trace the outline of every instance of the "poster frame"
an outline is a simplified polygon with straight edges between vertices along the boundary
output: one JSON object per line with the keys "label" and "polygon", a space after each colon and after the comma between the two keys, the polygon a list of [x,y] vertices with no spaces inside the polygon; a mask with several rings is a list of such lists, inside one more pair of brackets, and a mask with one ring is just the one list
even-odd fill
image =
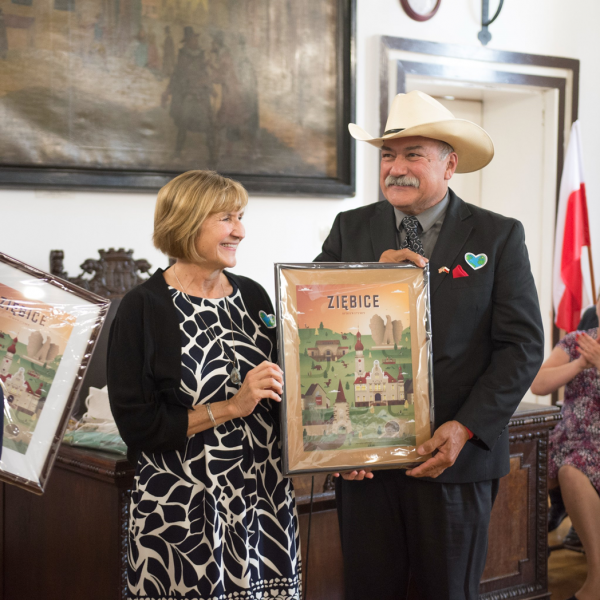
{"label": "poster frame", "polygon": [[[80,328],[85,339],[85,348],[78,359],[64,355],[60,360],[61,368],[64,362],[67,368],[75,374],[55,429],[45,435],[45,442],[50,443],[41,468],[38,481],[17,475],[0,467],[0,480],[14,485],[39,495],[43,494],[74,406],[110,306],[110,300],[82,288],[70,282],[38,269],[10,256],[0,252],[0,268],[5,265],[21,272],[27,276],[55,287],[71,296],[74,302],[73,307],[77,310],[77,301],[82,300],[90,304],[85,309],[91,312],[93,320],[88,319]],[[5,418],[8,398],[4,399],[3,413]],[[45,406],[44,410],[52,409],[52,406]],[[11,280],[10,285],[15,287],[15,282]],[[25,455],[25,462],[31,460]],[[43,301],[52,306],[51,302]]]}
{"label": "poster frame", "polygon": [[[307,461],[298,460],[300,435],[293,435],[294,411],[302,401],[298,396],[298,385],[293,385],[294,379],[288,368],[300,355],[299,336],[291,341],[289,333],[292,321],[296,322],[289,308],[298,309],[285,290],[286,286],[284,271],[289,270],[306,273],[308,285],[318,271],[336,274],[343,270],[350,273],[354,284],[360,284],[365,272],[380,273],[399,270],[422,285],[418,310],[411,304],[411,310],[421,315],[417,320],[420,329],[421,349],[412,352],[413,370],[419,362],[414,359],[419,352],[427,359],[419,361],[424,367],[425,372],[420,374],[419,393],[427,397],[427,401],[418,403],[421,423],[426,422],[427,436],[421,439],[421,443],[433,435],[434,427],[433,363],[429,279],[429,265],[422,269],[407,263],[275,263],[276,318],[279,364],[284,371],[284,382],[280,415],[280,423],[282,443],[282,467],[285,477],[307,474],[340,472],[366,468],[371,470],[414,467],[428,459],[430,455],[417,456],[416,451],[417,445],[410,447],[409,456],[392,459],[384,458],[385,452],[371,449],[362,450],[362,458],[351,462],[343,459],[343,451],[318,451],[323,453],[330,452],[326,466],[306,465]],[[341,460],[329,460],[336,452]],[[361,453],[352,449],[353,456]],[[320,275],[319,285],[325,280]],[[381,462],[376,458],[379,454],[382,458]]]}

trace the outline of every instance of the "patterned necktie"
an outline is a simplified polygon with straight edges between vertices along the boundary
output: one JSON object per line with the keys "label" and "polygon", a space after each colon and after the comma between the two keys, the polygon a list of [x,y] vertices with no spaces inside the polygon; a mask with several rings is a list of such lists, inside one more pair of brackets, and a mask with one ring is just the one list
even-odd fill
{"label": "patterned necktie", "polygon": [[416,216],[408,216],[403,218],[401,224],[406,232],[406,238],[401,248],[406,248],[419,254],[424,257],[424,251],[422,243],[418,235],[418,230],[417,232],[419,222]]}

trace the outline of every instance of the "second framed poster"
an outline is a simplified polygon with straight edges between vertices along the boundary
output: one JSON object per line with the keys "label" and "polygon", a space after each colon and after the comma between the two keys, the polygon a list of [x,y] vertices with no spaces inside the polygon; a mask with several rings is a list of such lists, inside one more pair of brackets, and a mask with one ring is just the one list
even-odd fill
{"label": "second framed poster", "polygon": [[431,382],[431,334],[429,323],[428,271],[407,265],[371,263],[348,264],[276,264],[277,308],[280,363],[285,373],[282,426],[284,474],[289,475],[321,471],[341,471],[359,468],[381,468],[406,467],[422,462],[429,457],[417,455],[417,447],[432,436],[433,398]]}
{"label": "second framed poster", "polygon": [[38,494],[44,492],[61,441],[110,304],[108,300],[52,275],[41,271],[0,252],[0,379],[2,383],[3,434],[0,459],[0,479]]}

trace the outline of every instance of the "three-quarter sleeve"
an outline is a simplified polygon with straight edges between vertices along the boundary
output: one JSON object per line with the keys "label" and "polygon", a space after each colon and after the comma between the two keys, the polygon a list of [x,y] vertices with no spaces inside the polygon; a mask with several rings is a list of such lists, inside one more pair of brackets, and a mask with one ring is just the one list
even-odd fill
{"label": "three-quarter sleeve", "polygon": [[181,449],[185,445],[188,425],[188,409],[179,400],[176,387],[177,382],[168,379],[158,380],[153,363],[156,357],[156,343],[157,339],[156,324],[161,322],[160,315],[152,315],[153,308],[137,288],[123,298],[111,327],[108,345],[107,370],[108,390],[111,409],[122,438],[134,455],[141,451],[165,451]]}

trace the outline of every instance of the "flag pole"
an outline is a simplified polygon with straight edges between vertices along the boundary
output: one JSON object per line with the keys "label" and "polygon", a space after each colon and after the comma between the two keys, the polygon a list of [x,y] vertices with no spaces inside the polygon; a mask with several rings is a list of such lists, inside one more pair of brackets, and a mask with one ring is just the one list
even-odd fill
{"label": "flag pole", "polygon": [[593,303],[596,304],[597,302],[596,288],[594,274],[593,262],[591,248],[591,243],[587,246],[590,270],[591,278],[592,291]]}

